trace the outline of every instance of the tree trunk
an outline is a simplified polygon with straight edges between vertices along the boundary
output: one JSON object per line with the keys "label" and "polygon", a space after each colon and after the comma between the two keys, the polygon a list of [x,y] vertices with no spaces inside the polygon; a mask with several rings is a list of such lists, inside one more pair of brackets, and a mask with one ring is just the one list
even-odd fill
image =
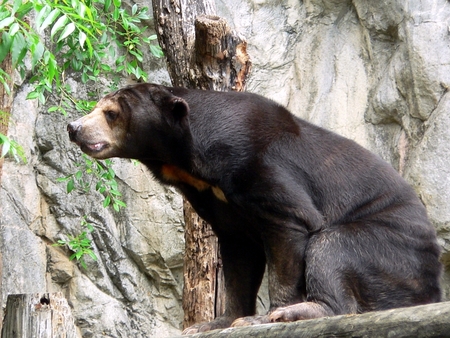
{"label": "tree trunk", "polygon": [[[361,315],[346,315],[286,323],[278,323],[210,331],[194,335],[197,338],[239,338],[243,337],[310,338],[319,338],[338,337],[342,338],[365,337],[426,338],[450,336],[450,302],[446,302],[413,307],[396,309],[384,311],[366,313]],[[186,338],[191,336],[182,336]]]}
{"label": "tree trunk", "polygon": [[[214,15],[215,11],[214,0],[155,0],[153,4],[154,17],[160,44],[166,55],[169,73],[174,86],[224,91],[232,90],[243,91],[245,87],[245,80],[250,70],[251,64],[246,49],[246,42],[229,28],[225,20]],[[183,299],[184,317],[183,328],[188,327],[198,322],[209,321],[222,314],[224,310],[224,284],[217,239],[208,224],[199,218],[187,201],[184,202],[186,251],[184,266],[184,282]]]}
{"label": "tree trunk", "polygon": [[5,318],[1,338],[27,338],[31,337],[36,338],[77,338],[78,336],[70,308],[62,293],[44,293],[17,295],[9,295],[7,301]]}
{"label": "tree trunk", "polygon": [[[0,82],[0,134],[7,135],[9,120],[10,115],[13,101],[13,97],[12,93],[8,93],[4,85]],[[13,72],[11,60],[11,56],[9,54],[3,61],[0,66],[6,73],[10,75],[10,79],[5,79],[12,92],[13,88]],[[2,270],[3,265],[2,258],[3,238],[3,229],[0,229],[0,301],[2,298],[2,275],[3,277]],[[4,159],[0,157],[0,188],[1,186],[2,171]],[[2,306],[0,306],[0,332],[2,328],[2,324],[3,312]],[[0,144],[0,155],[2,152],[2,147]]]}

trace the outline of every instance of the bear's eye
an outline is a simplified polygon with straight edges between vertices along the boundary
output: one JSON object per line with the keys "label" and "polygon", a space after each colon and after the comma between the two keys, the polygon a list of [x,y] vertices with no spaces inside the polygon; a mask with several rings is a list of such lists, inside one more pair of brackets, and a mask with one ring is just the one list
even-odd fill
{"label": "bear's eye", "polygon": [[112,122],[117,119],[118,114],[117,112],[111,111],[106,111],[105,114],[107,120],[111,122]]}

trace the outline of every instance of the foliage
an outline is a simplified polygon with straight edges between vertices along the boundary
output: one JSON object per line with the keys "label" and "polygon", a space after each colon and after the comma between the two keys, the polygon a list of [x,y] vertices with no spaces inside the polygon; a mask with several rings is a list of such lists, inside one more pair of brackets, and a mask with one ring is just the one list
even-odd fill
{"label": "foliage", "polygon": [[[8,154],[14,158],[18,163],[21,159],[26,164],[26,159],[23,148],[16,142],[12,140],[4,135],[0,133],[0,158],[2,158]],[[0,111],[0,125],[6,125],[9,119],[9,113],[2,111]]]}
{"label": "foliage", "polygon": [[5,156],[8,152],[18,163],[20,159],[21,160],[26,163],[26,159],[23,148],[18,144],[14,141],[4,135],[0,133],[0,146],[2,146],[0,158]]}
{"label": "foliage", "polygon": [[[59,112],[67,116],[67,111],[74,109],[83,113],[92,110],[99,93],[91,93],[92,100],[79,100],[73,97],[70,86],[65,82],[65,75],[69,72],[79,76],[80,83],[97,82],[100,77],[111,79],[110,89],[115,89],[121,76],[133,76],[138,80],[146,81],[148,76],[142,67],[145,49],[149,50],[153,56],[159,58],[164,55],[156,42],[156,35],[146,35],[144,21],[149,20],[148,7],[140,8],[135,4],[128,10],[122,7],[121,0],[0,0],[0,64],[10,55],[13,68],[17,70],[23,79],[27,74],[27,70],[31,70],[32,77],[28,80],[35,87],[28,95],[27,99],[37,99],[41,104],[45,104],[50,96],[58,103],[49,107],[48,112]],[[73,191],[76,186],[86,192],[90,191],[95,181],[95,189],[104,195],[103,207],[111,206],[117,211],[126,206],[121,198],[111,160],[99,161],[83,155],[81,164],[77,163],[79,171],[58,180],[67,183],[67,193]],[[58,245],[68,245],[74,253],[70,259],[76,258],[84,266],[83,256],[87,254],[94,258],[91,248],[91,242],[87,237],[88,231],[84,231],[80,235],[71,237],[66,241],[60,240]],[[3,147],[1,157],[8,153],[14,157],[24,159],[23,150],[14,142],[0,133],[0,143]],[[0,68],[0,82],[8,93],[12,93],[7,83],[8,75]],[[29,14],[35,13],[34,23],[30,25]],[[43,42],[42,36],[47,36],[47,43]],[[85,217],[82,226],[88,226]]]}
{"label": "foliage", "polygon": [[89,255],[95,262],[97,259],[97,257],[92,249],[92,241],[86,236],[94,230],[93,225],[87,222],[85,215],[81,220],[81,226],[87,229],[80,234],[76,236],[71,236],[69,235],[67,240],[60,240],[53,246],[68,246],[74,253],[68,258],[71,260],[75,259],[80,263],[83,268],[88,269],[84,260],[84,256]]}
{"label": "foliage", "polygon": [[[10,54],[13,66],[24,79],[27,68],[27,60],[29,60],[32,74],[30,81],[35,87],[28,95],[28,99],[38,99],[43,105],[50,94],[60,98],[58,104],[49,108],[49,112],[58,111],[64,114],[75,105],[76,110],[82,111],[83,104],[72,96],[70,88],[65,82],[65,73],[69,71],[80,72],[82,83],[98,80],[100,75],[113,79],[112,86],[118,81],[120,75],[134,75],[137,80],[147,80],[147,73],[141,68],[144,57],[143,49],[148,48],[154,57],[162,57],[161,48],[155,43],[156,35],[145,36],[143,21],[149,19],[147,7],[139,8],[134,4],[130,12],[121,7],[121,0],[16,0],[12,1],[0,0],[0,63]],[[8,93],[12,92],[5,80],[9,75],[0,69],[0,81]],[[45,33],[49,34],[50,44],[44,44],[41,37]],[[33,10],[36,15],[32,26],[27,16]],[[124,55],[118,57],[116,51],[126,51]]]}
{"label": "foliage", "polygon": [[103,203],[103,207],[113,206],[114,210],[119,211],[121,207],[126,207],[125,203],[119,199],[122,195],[118,189],[118,184],[115,178],[115,173],[112,167],[112,161],[108,159],[102,162],[83,154],[84,164],[76,164],[80,169],[75,173],[62,178],[58,179],[59,182],[67,182],[66,190],[68,194],[74,190],[76,183],[84,192],[89,192],[95,180],[95,189],[105,196]]}

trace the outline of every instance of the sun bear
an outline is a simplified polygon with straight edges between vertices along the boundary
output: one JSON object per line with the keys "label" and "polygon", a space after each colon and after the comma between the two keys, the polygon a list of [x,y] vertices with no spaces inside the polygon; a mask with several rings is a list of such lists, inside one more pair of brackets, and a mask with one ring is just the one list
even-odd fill
{"label": "sun bear", "polygon": [[[377,156],[350,140],[311,124],[291,114],[287,109],[268,99],[251,93],[221,92],[193,90],[144,83],[126,87],[102,98],[91,113],[68,125],[69,137],[87,154],[98,159],[116,157],[137,159],[145,165],[161,183],[176,186],[202,218],[210,223],[219,240],[225,278],[226,296],[225,314],[208,323],[199,323],[184,331],[189,333],[233,326],[282,321],[291,321],[417,305],[441,301],[441,291],[439,281],[441,272],[440,253],[435,230],[428,220],[425,208],[413,190],[392,167]],[[268,272],[270,309],[267,315],[254,316],[257,295],[266,267]]]}

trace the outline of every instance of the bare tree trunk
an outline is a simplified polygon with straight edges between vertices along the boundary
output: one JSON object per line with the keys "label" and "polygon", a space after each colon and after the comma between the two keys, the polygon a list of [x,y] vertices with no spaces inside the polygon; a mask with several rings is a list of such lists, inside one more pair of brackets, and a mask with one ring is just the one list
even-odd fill
{"label": "bare tree trunk", "polygon": [[1,336],[3,338],[9,338],[13,337],[20,338],[27,338],[31,337],[42,338],[75,338],[79,336],[75,326],[71,311],[66,299],[63,296],[59,291],[58,293],[51,293],[11,295],[8,296],[4,325]]}
{"label": "bare tree trunk", "polygon": [[[245,80],[250,70],[251,64],[246,49],[246,42],[229,28],[225,20],[215,15],[214,0],[155,0],[153,4],[154,17],[160,44],[166,55],[169,72],[174,86],[225,91],[232,90],[243,91],[245,87]],[[222,314],[224,310],[224,284],[219,252],[218,242],[209,225],[199,218],[187,201],[184,202],[186,251],[184,266],[184,282],[183,299],[184,317],[183,328],[188,327],[198,322],[209,321]]]}
{"label": "bare tree trunk", "polygon": [[[12,93],[8,93],[4,85],[0,82],[0,134],[6,135],[8,130],[9,118],[11,111],[13,101],[13,97]],[[7,83],[12,92],[13,88],[13,72],[11,60],[11,56],[9,54],[3,61],[0,66],[7,74],[11,77]],[[3,230],[0,225],[0,303],[1,303],[2,296],[3,292],[2,285],[2,269],[3,265],[2,258],[3,238]],[[4,159],[0,157],[0,188],[1,186],[2,171]],[[0,304],[0,332],[2,328],[3,310],[1,304]],[[2,152],[2,146],[0,146],[0,155]]]}

